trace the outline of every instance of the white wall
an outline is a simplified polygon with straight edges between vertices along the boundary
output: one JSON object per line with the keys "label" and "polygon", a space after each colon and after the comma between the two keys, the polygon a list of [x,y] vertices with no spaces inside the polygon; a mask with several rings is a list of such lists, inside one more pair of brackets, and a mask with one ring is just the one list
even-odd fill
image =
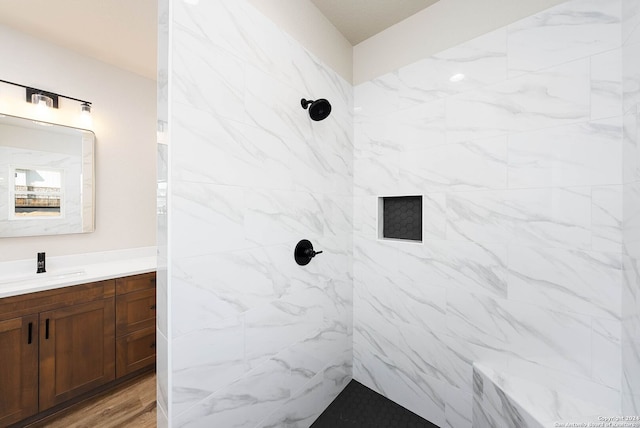
{"label": "white wall", "polygon": [[[442,427],[464,428],[472,425],[472,363],[482,362],[504,373],[515,373],[619,413],[621,392],[620,304],[622,293],[622,101],[620,31],[620,0],[572,0],[495,30],[361,84],[355,87],[354,192],[354,378]],[[424,240],[418,244],[377,239],[377,196],[424,195]],[[572,409],[553,406],[553,400],[538,395],[525,405],[542,407],[545,415],[567,416]],[[459,83],[448,80],[456,72],[467,76]],[[430,27],[423,29],[424,39],[432,34]]]}
{"label": "white wall", "polygon": [[360,43],[353,48],[353,83],[359,84],[474,38],[554,5],[561,3],[566,0],[484,0],[480,1],[468,0],[439,0],[438,2],[378,34]]}
{"label": "white wall", "polygon": [[[54,256],[151,246],[155,246],[155,231],[156,113],[156,87],[153,81],[29,36],[0,25],[0,56],[3,60],[0,69],[0,78],[6,80],[93,102],[93,130],[96,135],[96,232],[85,234],[16,238],[0,238],[0,260],[5,261],[35,258],[36,252],[46,251],[48,256]],[[23,89],[0,83],[0,112],[25,117],[33,117],[32,105],[25,102]],[[52,112],[50,121],[72,126],[80,126],[78,119],[79,104],[62,99],[60,111]]]}

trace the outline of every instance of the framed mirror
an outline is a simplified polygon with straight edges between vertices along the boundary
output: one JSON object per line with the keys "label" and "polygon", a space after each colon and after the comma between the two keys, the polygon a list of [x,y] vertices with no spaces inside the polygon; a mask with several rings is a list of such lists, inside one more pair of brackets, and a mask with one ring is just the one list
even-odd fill
{"label": "framed mirror", "polygon": [[94,159],[95,135],[91,131],[0,114],[0,237],[35,236],[94,232],[95,228],[94,195]]}

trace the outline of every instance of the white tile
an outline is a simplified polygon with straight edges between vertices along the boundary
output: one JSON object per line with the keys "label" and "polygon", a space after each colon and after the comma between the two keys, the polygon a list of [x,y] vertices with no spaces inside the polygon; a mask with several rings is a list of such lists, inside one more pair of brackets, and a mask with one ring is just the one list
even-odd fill
{"label": "white tile", "polygon": [[[474,375],[473,418],[473,426],[484,428],[503,426],[520,426],[530,428],[542,428],[543,426],[529,410],[522,405],[522,396],[528,392],[522,383],[518,383],[514,386],[511,385],[513,379],[502,377],[499,373],[483,368],[481,372],[478,365],[474,365]],[[538,388],[535,392],[539,393],[542,399],[543,391]],[[511,391],[519,387],[521,390]]]}
{"label": "white tile", "polygon": [[322,373],[325,368],[336,360],[337,356],[342,354],[344,350],[351,345],[347,341],[351,339],[345,331],[327,329],[323,329],[316,334],[292,345],[281,352],[273,358],[288,366],[291,371],[290,387],[294,393],[303,388],[306,388],[306,384],[313,381],[313,378]]}
{"label": "white tile", "polygon": [[640,181],[635,181],[624,185],[623,194],[623,211],[624,215],[623,228],[626,253],[635,258],[640,258],[640,252],[637,244],[640,240]]}
{"label": "white tile", "polygon": [[623,186],[617,185],[615,186],[598,186],[592,188],[592,229],[593,233],[592,244],[593,249],[597,251],[607,251],[619,253],[622,251],[623,229]]}
{"label": "white tile", "polygon": [[592,322],[592,354],[593,356],[592,377],[595,381],[606,385],[616,389],[620,389],[620,380],[622,375],[621,360],[622,362],[621,345],[621,323],[616,320],[600,319],[594,318]]}
{"label": "white tile", "polygon": [[261,190],[255,189],[247,192],[244,204],[246,208],[244,220],[244,233],[246,240],[260,246],[283,244],[292,245],[304,236],[311,238],[324,235],[324,223],[321,216],[322,212],[323,198],[319,195],[303,192],[293,192],[270,190]]}
{"label": "white tile", "polygon": [[437,100],[418,104],[414,107],[382,116],[371,117],[367,116],[359,117],[356,123],[355,136],[355,154],[362,157],[395,155],[406,150],[421,149],[446,144],[445,111],[445,100]]}
{"label": "white tile", "polygon": [[245,105],[248,116],[248,124],[265,130],[272,134],[285,139],[297,139],[309,143],[312,138],[313,132],[312,121],[306,111],[301,108],[300,101],[301,97],[298,91],[274,79],[260,69],[251,67],[246,70],[246,101]]}
{"label": "white tile", "polygon": [[623,119],[623,150],[622,169],[623,183],[632,183],[638,180],[640,176],[640,153],[638,141],[638,118],[637,109],[631,109],[624,114]]}
{"label": "white tile", "polygon": [[640,390],[640,341],[630,340],[623,335],[621,343],[622,355],[622,393],[626,395],[635,395],[636,392]]}
{"label": "white tile", "polygon": [[384,158],[374,157],[354,157],[354,195],[358,196],[373,195],[393,195],[397,193],[397,188],[400,181],[398,166],[397,156],[388,156]]}
{"label": "white tile", "polygon": [[190,29],[174,26],[172,38],[173,47],[172,52],[172,102],[191,105],[202,110],[208,111],[216,115],[239,121],[246,121],[246,116],[244,103],[245,97],[245,75],[243,62],[235,56],[217,46],[208,39],[200,37]]}
{"label": "white tile", "polygon": [[172,344],[172,385],[173,391],[172,410],[176,416],[243,375],[248,369],[244,356],[244,327],[242,318],[227,319],[212,328],[201,329],[175,339]]}
{"label": "white tile", "polygon": [[621,183],[620,161],[622,153],[622,122],[619,118],[608,119],[552,128],[536,131],[513,134],[509,136],[509,148],[508,152],[509,166],[508,182],[510,188],[533,187],[556,187],[586,185],[608,185]]}
{"label": "white tile", "polygon": [[443,427],[452,428],[472,428],[472,424],[473,414],[472,416],[473,398],[472,393],[447,385],[446,388],[446,405],[445,409],[446,425]]}
{"label": "white tile", "polygon": [[608,318],[617,321],[620,316],[620,306],[622,275],[622,263],[620,254],[612,253],[600,253],[548,248],[510,246],[508,260],[509,273],[508,286],[509,299],[535,304],[545,308],[562,312],[571,312]]}
{"label": "white tile", "polygon": [[281,427],[294,428],[304,428],[310,426],[330,403],[326,397],[326,388],[322,374],[319,374],[306,384],[300,393],[290,399],[273,413],[267,417],[256,426],[263,428],[277,428]]}
{"label": "white tile", "polygon": [[633,109],[634,111],[640,100],[640,59],[637,54],[638,50],[640,47],[640,41],[632,44],[625,44],[622,49],[622,60],[623,64],[622,73],[623,97],[623,113]]}
{"label": "white tile", "polygon": [[[480,244],[469,242],[446,242],[445,258],[439,262],[449,266],[447,288],[463,289],[474,293],[487,294],[492,296],[505,298],[507,294],[507,277],[508,269],[507,264],[508,254],[507,247],[503,245],[487,244]],[[425,247],[431,247],[428,242]]]}
{"label": "white tile", "polygon": [[595,119],[616,116],[620,116],[622,113],[621,103],[622,99],[622,49],[615,49],[591,57],[591,119]]}
{"label": "white tile", "polygon": [[156,333],[157,355],[156,366],[157,379],[156,386],[158,407],[168,411],[170,402],[170,382],[171,374],[169,370],[170,365],[169,360],[169,344],[167,338],[158,331]]}
{"label": "white tile", "polygon": [[398,162],[400,173],[400,181],[404,183],[408,181],[415,182],[414,187],[426,192],[433,192],[447,190],[502,189],[506,187],[507,181],[507,136],[439,146],[430,149],[406,151],[399,155]]}
{"label": "white tile", "polygon": [[591,245],[591,197],[589,188],[542,188],[501,191],[485,191],[449,193],[447,197],[447,239],[468,240],[485,243],[506,243],[522,245],[537,245],[588,249]]}
{"label": "white tile", "polygon": [[290,397],[291,391],[284,386],[282,381],[289,376],[289,371],[276,361],[267,361],[247,374],[246,376],[214,394],[183,413],[173,418],[173,426],[180,427],[210,427],[214,426],[235,427],[254,427],[263,419],[280,406],[284,405]]}
{"label": "white tile", "polygon": [[245,198],[243,188],[191,182],[173,181],[172,186],[172,197],[170,222],[169,226],[172,233],[171,249],[174,257],[183,257],[198,256],[220,251],[226,251],[247,248],[250,244],[245,240],[244,229],[245,207],[244,202]]}
{"label": "white tile", "polygon": [[429,193],[423,195],[423,227],[422,231],[423,235],[423,239],[425,242],[431,239],[444,239],[446,236],[446,193]]}
{"label": "white tile", "polygon": [[429,377],[419,377],[396,366],[385,357],[368,351],[354,360],[354,379],[422,417],[439,426],[443,426],[445,421],[445,406],[444,389],[445,383]]}
{"label": "white tile", "polygon": [[640,41],[640,6],[636,0],[622,0],[622,42],[626,44],[636,43],[636,42]]}
{"label": "white tile", "polygon": [[297,342],[313,336],[319,332],[322,325],[322,307],[315,302],[297,301],[303,296],[295,296],[275,301],[263,307],[250,310],[245,315],[245,335],[246,339],[245,350],[247,362],[253,367],[274,356],[281,350]]}
{"label": "white tile", "polygon": [[640,414],[640,395],[623,394],[622,399],[622,413],[626,415],[635,415]]}
{"label": "white tile", "polygon": [[378,212],[378,198],[372,195],[370,196],[356,196],[353,200],[353,232],[369,239],[374,239],[378,236],[377,232],[378,226],[377,218]]}
{"label": "white tile", "polygon": [[[428,101],[462,92],[506,79],[506,30],[502,28],[480,36],[434,55],[430,57],[401,68],[394,75],[401,107],[409,106],[418,101]],[[464,74],[464,79],[453,83],[450,78],[457,74]]]}
{"label": "white tile", "polygon": [[[597,402],[590,402],[579,399],[569,394],[564,394],[542,384],[524,379],[516,375],[506,374],[497,369],[474,365],[474,377],[479,373],[483,375],[482,388],[483,407],[491,409],[491,414],[499,420],[508,421],[512,424],[522,418],[522,425],[534,427],[553,426],[548,424],[549,421],[564,420],[607,414],[615,414],[616,409],[610,409]],[[474,399],[480,398],[475,394]],[[502,426],[505,422],[496,426]]]}
{"label": "white tile", "polygon": [[473,344],[495,350],[549,367],[575,374],[587,376],[591,371],[591,323],[589,317],[552,311],[528,304],[451,291],[447,295],[447,324],[450,334],[457,336]]}
{"label": "white tile", "polygon": [[[178,337],[204,327],[213,326],[225,319],[236,316],[244,311],[260,297],[260,291],[264,292],[268,287],[264,280],[254,288],[251,297],[240,296],[238,291],[229,291],[228,285],[223,282],[216,282],[217,269],[212,268],[211,261],[222,260],[216,256],[212,255],[173,261],[172,287],[173,291],[171,302],[172,315],[171,322],[173,336]],[[269,299],[270,296],[263,296],[262,300]]]}
{"label": "white tile", "polygon": [[[504,365],[490,365],[497,368],[506,376],[513,376],[521,378],[529,382],[536,383],[560,394],[570,396],[583,401],[597,403],[609,409],[616,409],[620,403],[620,390],[619,385],[615,387],[608,386],[595,380],[591,375],[586,376],[578,375],[562,370],[554,369],[532,362],[517,358],[510,358]],[[611,379],[611,383],[617,380]]]}
{"label": "white tile", "polygon": [[571,62],[537,72],[524,75],[473,91],[453,96],[447,99],[446,121],[447,125],[447,138],[449,142],[463,141],[477,138],[501,135],[509,132],[530,130],[584,121],[590,117],[590,94],[589,63],[586,59]]}
{"label": "white tile", "polygon": [[537,70],[616,48],[620,46],[620,32],[621,10],[619,0],[571,0],[508,25],[508,62],[510,75]]}
{"label": "white tile", "polygon": [[178,105],[173,111],[175,122],[173,136],[176,141],[172,148],[173,178],[185,181],[261,187],[281,189],[293,189],[293,174],[285,168],[292,162],[294,152],[287,142],[259,128],[220,118],[214,113],[185,105]]}

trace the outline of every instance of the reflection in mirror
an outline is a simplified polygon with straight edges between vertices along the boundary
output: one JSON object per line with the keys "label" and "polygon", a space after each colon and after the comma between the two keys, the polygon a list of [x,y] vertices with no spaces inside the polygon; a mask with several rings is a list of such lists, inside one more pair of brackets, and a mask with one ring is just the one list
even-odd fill
{"label": "reflection in mirror", "polygon": [[0,237],[30,236],[92,232],[94,228],[94,134],[90,131],[58,125],[53,125],[10,116],[0,116]]}
{"label": "reflection in mirror", "polygon": [[9,199],[15,203],[10,209],[10,218],[23,217],[60,217],[64,212],[61,206],[63,201],[62,194],[63,190],[62,179],[64,172],[63,170],[49,170],[41,168],[35,169],[29,169],[17,167],[11,167],[10,173],[14,178],[14,185],[10,187],[14,189],[14,197]]}

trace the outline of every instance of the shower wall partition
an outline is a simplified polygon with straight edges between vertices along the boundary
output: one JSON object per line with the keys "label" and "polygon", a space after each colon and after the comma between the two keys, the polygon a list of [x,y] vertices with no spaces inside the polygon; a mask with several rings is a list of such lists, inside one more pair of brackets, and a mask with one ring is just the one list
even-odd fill
{"label": "shower wall partition", "polygon": [[[301,426],[310,424],[351,379],[352,349],[352,87],[244,0],[162,2],[160,17],[160,72],[161,164],[166,164],[166,199],[167,215],[161,214],[161,254],[167,268],[160,270],[159,290],[166,287],[169,321],[158,327],[166,355],[159,355],[159,401],[164,424],[176,427],[225,427],[282,426],[284,420]],[[328,99],[333,107],[330,118],[321,122],[312,121],[299,102],[303,97]],[[292,257],[297,241],[309,238],[317,251],[324,250],[308,266],[298,266]]]}

